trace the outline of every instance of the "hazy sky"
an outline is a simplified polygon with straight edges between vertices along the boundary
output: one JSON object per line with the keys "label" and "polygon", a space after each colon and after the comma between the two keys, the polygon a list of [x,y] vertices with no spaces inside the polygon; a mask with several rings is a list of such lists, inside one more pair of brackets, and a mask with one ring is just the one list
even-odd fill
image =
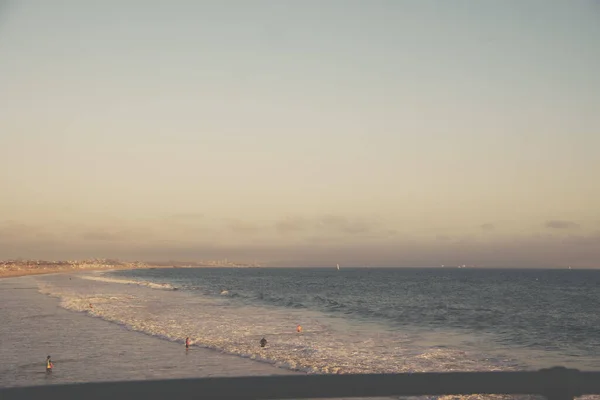
{"label": "hazy sky", "polygon": [[0,1],[0,257],[76,258],[90,256],[148,259],[198,259],[223,258],[266,261],[289,265],[369,264],[401,266],[467,264],[494,266],[600,266],[600,3],[596,1],[506,1],[251,0],[229,1]]}

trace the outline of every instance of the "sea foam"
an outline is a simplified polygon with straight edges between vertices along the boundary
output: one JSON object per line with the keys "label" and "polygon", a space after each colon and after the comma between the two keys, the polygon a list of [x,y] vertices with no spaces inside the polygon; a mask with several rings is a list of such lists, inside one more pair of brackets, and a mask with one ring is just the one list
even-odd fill
{"label": "sea foam", "polygon": [[[342,374],[347,373],[384,373],[442,371],[507,371],[524,369],[523,365],[514,360],[498,354],[480,354],[446,346],[422,346],[422,338],[406,332],[390,331],[368,324],[353,323],[308,310],[281,310],[271,307],[233,305],[227,296],[210,297],[191,292],[155,290],[150,289],[171,289],[167,286],[100,276],[80,276],[84,279],[45,281],[39,283],[39,292],[59,298],[62,307],[119,324],[129,329],[181,344],[189,336],[193,345],[272,364],[277,367],[309,373]],[[464,396],[469,399],[484,398],[515,398],[508,396]],[[267,348],[261,348],[258,342],[264,336],[268,341]],[[304,328],[302,334],[295,333],[295,327],[300,322]],[[455,398],[451,396],[443,396],[438,399]]]}
{"label": "sea foam", "polygon": [[[173,341],[181,342],[189,335],[193,344],[273,364],[281,367],[313,373],[356,373],[471,370],[508,370],[516,366],[513,360],[499,360],[450,348],[428,348],[414,345],[415,338],[404,332],[375,331],[370,327],[350,323],[308,310],[279,310],[273,307],[230,305],[226,297],[214,298],[183,292],[162,293],[146,289],[169,289],[173,286],[85,275],[82,279],[96,281],[95,285],[62,285],[40,283],[40,292],[61,298],[61,306],[120,324],[128,328]],[[264,336],[269,342],[265,349],[258,347],[258,342]],[[294,332],[298,322],[305,328],[301,334]]]}

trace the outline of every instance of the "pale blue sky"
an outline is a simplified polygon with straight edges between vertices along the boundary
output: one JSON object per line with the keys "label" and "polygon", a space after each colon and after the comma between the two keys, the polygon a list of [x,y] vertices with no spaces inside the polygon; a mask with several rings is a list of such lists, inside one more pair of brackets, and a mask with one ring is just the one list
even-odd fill
{"label": "pale blue sky", "polygon": [[405,265],[471,264],[518,266],[600,265],[600,4],[596,1],[186,1],[72,1],[12,1],[0,5],[0,257],[52,257],[115,256],[131,258],[248,258],[292,264],[325,264],[334,262]]}

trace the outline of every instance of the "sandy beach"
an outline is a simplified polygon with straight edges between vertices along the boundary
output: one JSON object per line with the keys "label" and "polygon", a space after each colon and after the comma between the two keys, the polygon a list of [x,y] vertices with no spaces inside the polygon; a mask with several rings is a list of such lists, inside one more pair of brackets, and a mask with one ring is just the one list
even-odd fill
{"label": "sandy beach", "polygon": [[[0,279],[5,278],[10,278],[34,275],[39,275],[59,273],[72,273],[86,271],[101,271],[131,269],[157,268],[151,265],[140,263],[106,264],[98,263],[59,263],[51,264],[9,264],[5,263],[0,265]],[[162,266],[159,268],[172,268],[169,266]]]}
{"label": "sandy beach", "polygon": [[[69,311],[60,306],[58,299],[40,293],[38,285],[47,280],[66,282],[79,281],[78,274],[61,274],[57,275],[12,277],[0,280],[0,353],[0,388],[92,382],[125,381],[213,377],[254,376],[302,374],[304,373],[280,368],[268,363],[260,362],[194,346],[186,351],[182,344],[131,330],[124,326],[78,312]],[[45,360],[47,355],[51,355],[55,367],[51,374],[45,373]],[[92,284],[99,283],[94,281],[86,281]],[[147,287],[138,290],[152,290]]]}
{"label": "sandy beach", "polygon": [[[69,311],[60,306],[58,299],[40,293],[38,285],[47,279],[64,281],[75,280],[79,274],[41,275],[8,278],[0,280],[0,342],[0,357],[3,361],[0,367],[0,388],[92,382],[127,381],[138,381],[166,379],[304,374],[280,368],[273,365],[194,346],[186,351],[182,343],[165,340],[128,329],[124,326],[78,312]],[[45,360],[47,355],[51,355],[55,367],[51,374],[45,373]],[[41,273],[50,274],[50,270]]]}
{"label": "sandy beach", "polygon": [[179,262],[175,261],[170,263],[160,262],[149,262],[109,260],[101,259],[91,259],[93,260],[75,261],[34,261],[30,260],[8,261],[0,261],[0,279],[4,278],[59,273],[71,273],[83,271],[100,271],[119,270],[164,268],[212,268],[235,267],[241,268],[254,267],[259,267],[259,264],[214,261],[200,262]]}
{"label": "sandy beach", "polygon": [[[236,302],[223,295],[208,296],[197,293],[197,287],[180,279],[137,280],[127,274],[189,274],[204,273],[202,281],[215,274],[236,274],[240,271],[194,271],[182,269],[165,271],[156,270],[122,271],[106,274],[102,272],[66,272],[54,274],[25,276],[0,280],[0,359],[0,388],[92,382],[243,376],[280,375],[314,373],[334,373],[341,368],[353,372],[351,368],[365,366],[368,360],[352,347],[354,337],[360,338],[359,349],[366,348],[369,356],[373,357],[378,349],[362,338],[373,338],[373,324],[361,328],[360,324],[329,319],[308,310],[285,310],[284,314],[272,307],[263,307]],[[398,343],[397,336],[391,343],[384,332],[378,332],[374,344],[388,351],[395,342],[398,349],[405,348],[408,353],[403,357],[388,358],[387,369],[396,365],[402,368],[408,363],[430,366],[432,362],[449,362],[451,370],[466,369],[475,361],[478,369],[487,360],[460,351],[429,345],[425,348],[416,341]],[[302,336],[285,331],[301,318],[305,322]],[[50,354],[56,367],[52,374],[46,374],[44,360]],[[263,350],[257,345],[261,336],[269,339],[269,345]],[[186,351],[183,343],[187,335],[193,340],[190,350]],[[302,365],[312,361],[309,370]],[[316,369],[320,362],[327,368]],[[463,398],[483,398],[479,396],[467,396]]]}
{"label": "sandy beach", "polygon": [[[182,378],[220,376],[265,375],[294,373],[269,365],[201,348],[193,348],[186,352],[183,345],[126,329],[122,326],[61,308],[57,299],[38,293],[37,276],[26,276],[0,280],[0,341],[3,345],[0,350],[0,357],[3,361],[0,367],[0,387],[21,386],[100,381]],[[51,355],[56,368],[51,376],[46,374],[44,361],[47,355]]]}

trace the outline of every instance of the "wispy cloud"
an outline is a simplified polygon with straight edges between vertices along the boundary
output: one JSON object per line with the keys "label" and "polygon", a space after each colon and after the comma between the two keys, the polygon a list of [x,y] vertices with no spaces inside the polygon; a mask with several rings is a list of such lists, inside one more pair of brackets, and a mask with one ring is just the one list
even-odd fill
{"label": "wispy cloud", "polygon": [[193,222],[204,219],[205,215],[202,213],[175,213],[166,216],[166,219],[177,221],[188,221]]}
{"label": "wispy cloud", "polygon": [[227,226],[229,230],[235,233],[244,234],[250,234],[258,232],[261,228],[259,224],[238,219],[227,219]]}
{"label": "wispy cloud", "polygon": [[275,228],[278,232],[282,233],[286,233],[299,232],[308,229],[311,225],[310,221],[304,218],[296,217],[287,217],[275,223]]}
{"label": "wispy cloud", "polygon": [[[310,218],[300,217],[287,217],[275,223],[275,229],[281,233],[292,233],[305,232],[309,233],[322,232],[329,232],[353,235],[367,234],[373,231],[377,224],[373,221],[368,220],[364,218],[348,217],[340,215],[329,214],[319,216]],[[389,230],[385,229],[388,234],[396,234]]]}
{"label": "wispy cloud", "polygon": [[0,222],[0,239],[7,241],[46,239],[53,237],[52,232],[42,226],[34,225],[11,220],[7,220]]}
{"label": "wispy cloud", "polygon": [[112,233],[104,231],[90,231],[82,233],[81,238],[87,241],[116,241],[122,239],[122,237],[116,233]]}
{"label": "wispy cloud", "polygon": [[572,221],[560,220],[550,220],[545,223],[545,227],[549,229],[576,229],[580,227],[580,225]]}
{"label": "wispy cloud", "polygon": [[491,231],[495,229],[495,225],[491,223],[485,223],[481,225],[480,224],[480,228],[485,231]]}
{"label": "wispy cloud", "polygon": [[353,234],[357,234],[366,233],[370,232],[372,228],[371,224],[366,221],[362,219],[351,219],[343,216],[335,215],[325,215],[318,220],[318,224],[320,227],[324,227],[333,229],[343,233]]}
{"label": "wispy cloud", "polygon": [[595,246],[597,245],[600,249],[600,231],[587,235],[569,235],[563,238],[562,242],[566,244],[570,244],[580,246]]}
{"label": "wispy cloud", "polygon": [[424,266],[470,264],[481,266],[512,267],[544,267],[563,266],[600,267],[600,232],[592,235],[543,237],[523,237],[483,244],[474,239],[422,242],[401,241],[387,244],[363,242],[351,243],[327,240],[322,237],[292,245],[215,244],[199,241],[190,241],[186,243],[150,239],[138,242],[84,241],[75,247],[68,239],[50,241],[38,239],[10,242],[0,241],[0,258],[12,258],[21,256],[41,258],[79,258],[92,256],[147,260],[166,260],[175,258],[190,260],[196,259],[225,258],[247,261],[256,260],[267,263],[277,260],[277,264],[290,266],[327,265],[337,262],[348,265],[413,266]]}
{"label": "wispy cloud", "polygon": [[[207,234],[193,235],[176,232],[151,231],[147,226],[121,225],[114,229],[107,225],[37,225],[16,221],[0,221],[0,258],[28,257],[49,258],[116,257],[128,259],[157,260],[177,258],[189,259],[228,258],[243,261],[258,260],[264,262],[279,260],[285,265],[327,265],[337,262],[352,265],[420,266],[446,264],[471,264],[484,266],[535,267],[568,265],[586,267],[600,267],[600,232],[587,233],[583,231],[551,230],[528,236],[492,237],[483,242],[479,236],[447,236],[443,232],[428,239],[399,232],[393,239],[394,230],[372,220],[329,215],[310,218],[289,218],[279,221],[279,229],[300,230],[301,234],[279,241],[269,239],[274,232],[272,223],[265,225],[238,219],[220,219],[218,224],[207,229]],[[239,237],[227,236],[227,232],[239,233]]]}

